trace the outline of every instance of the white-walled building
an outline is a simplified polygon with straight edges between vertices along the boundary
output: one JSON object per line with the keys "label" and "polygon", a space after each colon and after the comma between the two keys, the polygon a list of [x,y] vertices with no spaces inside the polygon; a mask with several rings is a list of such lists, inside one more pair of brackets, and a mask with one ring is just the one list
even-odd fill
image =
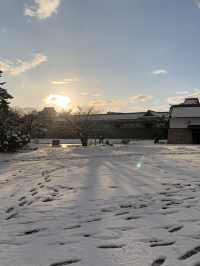
{"label": "white-walled building", "polygon": [[169,116],[169,123],[168,142],[172,144],[200,144],[200,103],[198,99],[199,98],[186,98],[184,102],[184,103],[177,105],[172,105],[170,109]]}

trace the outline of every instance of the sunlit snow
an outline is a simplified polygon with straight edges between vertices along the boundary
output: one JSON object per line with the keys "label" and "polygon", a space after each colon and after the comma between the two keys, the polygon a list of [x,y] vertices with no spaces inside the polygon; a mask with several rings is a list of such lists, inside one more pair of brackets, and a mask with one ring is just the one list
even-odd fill
{"label": "sunlit snow", "polygon": [[200,229],[200,163],[200,146],[183,146],[155,145],[150,142],[135,142],[130,145],[102,146],[97,147],[93,146],[86,148],[65,146],[58,148],[52,148],[48,146],[42,146],[36,151],[14,154],[0,154],[0,227],[0,265],[5,266],[51,266],[71,264],[89,266],[159,266],[200,265]]}

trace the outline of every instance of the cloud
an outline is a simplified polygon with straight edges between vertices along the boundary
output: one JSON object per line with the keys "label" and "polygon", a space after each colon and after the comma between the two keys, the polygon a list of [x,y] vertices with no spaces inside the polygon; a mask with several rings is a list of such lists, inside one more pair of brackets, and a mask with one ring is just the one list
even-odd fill
{"label": "cloud", "polygon": [[34,5],[29,7],[26,7],[24,12],[25,16],[34,17],[40,19],[45,19],[51,16],[55,13],[56,13],[59,6],[61,2],[61,0],[34,0]]}
{"label": "cloud", "polygon": [[13,63],[9,61],[4,59],[1,61],[0,59],[0,70],[4,72],[9,72],[10,66],[10,65]]}
{"label": "cloud", "polygon": [[71,85],[75,82],[77,82],[80,80],[77,78],[67,78],[60,80],[55,80],[50,82],[54,85]]}
{"label": "cloud", "polygon": [[180,95],[181,94],[185,94],[185,95],[190,93],[187,91],[176,91],[176,94]]}
{"label": "cloud", "polygon": [[154,75],[165,75],[169,73],[164,69],[158,69],[156,70],[155,70],[151,73]]}
{"label": "cloud", "polygon": [[[79,94],[82,96],[87,96],[90,94],[86,91],[84,91]],[[101,94],[97,93],[93,93],[95,94],[91,94],[91,96],[97,98],[97,97],[101,97]]]}
{"label": "cloud", "polygon": [[[124,112],[128,110],[130,111],[134,109],[134,111],[137,110],[144,110],[144,106],[139,104],[144,103],[153,99],[153,96],[149,95],[136,95],[124,100],[110,99],[111,100],[100,99],[94,100],[90,102],[89,101],[89,106],[92,106],[97,110],[105,112],[111,111],[116,112]],[[129,105],[133,103],[135,103],[135,106],[131,105]]]}
{"label": "cloud", "polygon": [[38,53],[33,56],[32,60],[28,61],[20,60],[22,59],[17,59],[16,62],[13,62],[8,60],[2,59],[4,60],[0,60],[0,69],[5,72],[13,76],[17,76],[31,69],[33,69],[46,62],[47,61],[47,57],[44,54]]}
{"label": "cloud", "polygon": [[169,97],[167,100],[168,103],[171,104],[179,104],[183,102],[184,102],[185,96],[171,96],[173,97]]}
{"label": "cloud", "polygon": [[196,90],[194,93],[193,92],[191,96],[194,97],[200,98],[200,90]]}
{"label": "cloud", "polygon": [[146,102],[152,100],[153,96],[149,95],[134,95],[136,96],[131,96],[129,99],[131,103],[137,103]]}
{"label": "cloud", "polygon": [[101,97],[101,94],[97,93],[95,93],[91,96],[96,97]]}
{"label": "cloud", "polygon": [[167,101],[169,104],[179,104],[184,102],[185,98],[192,97],[200,98],[200,90],[194,90],[196,91],[192,93],[187,95],[173,96],[168,98]]}
{"label": "cloud", "polygon": [[88,92],[84,91],[79,94],[82,96],[87,96],[88,94]]}
{"label": "cloud", "polygon": [[96,100],[89,102],[89,104],[87,105],[94,107],[95,109],[96,110],[105,112],[112,111],[118,111],[123,109],[127,107],[127,103],[126,102],[121,100],[117,100],[113,99],[114,100]]}

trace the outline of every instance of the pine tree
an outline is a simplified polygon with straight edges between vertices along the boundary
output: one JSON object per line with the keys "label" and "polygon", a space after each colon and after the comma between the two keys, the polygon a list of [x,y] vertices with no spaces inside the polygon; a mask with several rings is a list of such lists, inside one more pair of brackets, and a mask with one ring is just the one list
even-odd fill
{"label": "pine tree", "polygon": [[[20,118],[18,113],[11,109],[10,110],[9,103],[10,105],[9,100],[14,98],[7,92],[8,91],[4,88],[5,82],[0,82],[0,150],[1,152],[10,151],[14,151],[24,146],[25,145],[29,142],[29,138],[20,131]],[[3,73],[1,70],[0,73],[0,77],[1,79]]]}
{"label": "pine tree", "polygon": [[[5,82],[0,82],[0,115],[2,119],[5,115],[7,115],[9,111],[9,104],[8,100],[13,98],[7,91],[4,87],[4,85],[7,83]],[[1,70],[0,73],[0,77],[1,79],[3,73]]]}

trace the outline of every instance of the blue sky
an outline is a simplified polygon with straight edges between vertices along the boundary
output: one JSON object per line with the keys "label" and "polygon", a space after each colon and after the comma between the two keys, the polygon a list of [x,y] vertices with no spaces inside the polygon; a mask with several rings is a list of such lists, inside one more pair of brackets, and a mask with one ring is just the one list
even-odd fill
{"label": "blue sky", "polygon": [[15,106],[40,108],[46,105],[45,99],[52,94],[68,96],[72,99],[69,108],[78,105],[95,105],[97,109],[105,111],[138,111],[146,109],[167,110],[170,103],[178,102],[187,96],[200,96],[200,1],[196,0],[19,0],[2,0],[0,14],[0,32],[1,36],[0,49],[0,68],[4,70],[8,89],[16,97],[13,102]]}

